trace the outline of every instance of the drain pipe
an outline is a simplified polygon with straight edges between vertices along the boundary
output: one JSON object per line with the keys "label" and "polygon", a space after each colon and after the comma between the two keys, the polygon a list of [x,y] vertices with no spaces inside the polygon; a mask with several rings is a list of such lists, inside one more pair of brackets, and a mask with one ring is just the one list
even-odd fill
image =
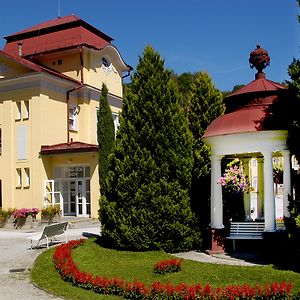
{"label": "drain pipe", "polygon": [[84,86],[83,67],[83,58],[82,51],[82,47],[81,45],[79,49],[80,61],[80,74],[81,76],[80,81],[80,85],[67,91],[66,95],[67,113],[67,143],[69,146],[71,142],[70,139],[70,131],[69,116],[70,102],[69,104],[70,97],[70,93],[71,93],[80,89]]}

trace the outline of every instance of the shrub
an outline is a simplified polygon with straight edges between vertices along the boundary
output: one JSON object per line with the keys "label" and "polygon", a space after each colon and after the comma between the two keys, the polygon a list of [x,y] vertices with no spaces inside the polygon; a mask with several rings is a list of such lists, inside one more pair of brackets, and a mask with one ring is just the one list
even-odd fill
{"label": "shrub", "polygon": [[47,207],[42,209],[41,212],[41,218],[43,219],[52,220],[55,216],[60,214],[61,211],[59,203],[54,205],[48,206]]}
{"label": "shrub", "polygon": [[11,209],[6,210],[2,209],[0,209],[0,222],[5,222],[12,214],[13,210]]}

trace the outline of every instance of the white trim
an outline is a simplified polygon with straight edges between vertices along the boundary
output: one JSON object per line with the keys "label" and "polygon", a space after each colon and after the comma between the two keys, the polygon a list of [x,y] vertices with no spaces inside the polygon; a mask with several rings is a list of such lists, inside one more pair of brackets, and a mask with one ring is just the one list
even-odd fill
{"label": "white trim", "polygon": [[51,88],[56,91],[63,93],[67,93],[65,92],[70,89],[79,85],[72,81],[64,78],[60,78],[51,74],[43,73],[31,73],[23,75],[20,75],[16,77],[7,79],[0,79],[0,93],[9,92],[12,90],[16,90],[32,88],[41,88],[39,87]]}
{"label": "white trim", "polygon": [[[116,66],[120,68],[122,72],[127,72],[131,71],[131,68],[126,64],[117,48],[114,46],[110,44],[105,47],[99,50],[98,50],[84,46],[83,47],[84,50],[86,51],[97,52],[97,53],[106,52],[106,50],[109,54],[110,60],[115,62]],[[102,66],[102,63],[101,64]]]}
{"label": "white trim", "polygon": [[209,137],[203,139],[205,143],[211,146],[212,154],[219,155],[241,154],[250,153],[257,153],[269,150],[273,152],[289,149],[288,148],[286,143],[288,131],[284,130],[276,130],[272,131],[265,131],[242,133]]}

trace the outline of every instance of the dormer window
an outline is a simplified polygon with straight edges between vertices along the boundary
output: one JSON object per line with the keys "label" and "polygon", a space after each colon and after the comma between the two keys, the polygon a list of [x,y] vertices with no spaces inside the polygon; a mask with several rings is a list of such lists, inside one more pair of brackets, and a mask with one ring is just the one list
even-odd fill
{"label": "dormer window", "polygon": [[103,68],[105,68],[107,70],[111,69],[112,65],[112,64],[109,58],[105,56],[103,57],[102,58],[102,64]]}

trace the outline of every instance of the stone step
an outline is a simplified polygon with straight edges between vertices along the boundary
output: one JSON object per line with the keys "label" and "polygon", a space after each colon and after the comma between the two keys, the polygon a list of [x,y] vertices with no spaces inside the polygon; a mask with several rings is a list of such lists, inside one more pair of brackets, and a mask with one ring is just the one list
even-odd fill
{"label": "stone step", "polygon": [[64,216],[66,217],[61,217],[61,221],[68,221],[69,223],[69,228],[81,228],[99,226],[100,228],[100,223],[98,219],[94,218],[90,218],[86,217],[87,218],[81,217],[72,217]]}

